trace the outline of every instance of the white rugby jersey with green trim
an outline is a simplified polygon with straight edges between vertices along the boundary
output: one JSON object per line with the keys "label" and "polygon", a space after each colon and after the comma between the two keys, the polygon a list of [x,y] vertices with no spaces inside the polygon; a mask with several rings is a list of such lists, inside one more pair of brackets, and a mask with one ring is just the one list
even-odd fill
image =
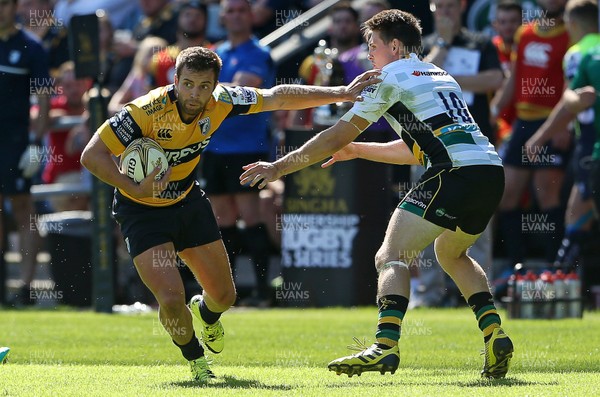
{"label": "white rugby jersey with green trim", "polygon": [[383,116],[408,146],[422,165],[448,168],[477,165],[502,165],[501,159],[487,138],[481,132],[470,113],[464,100],[460,86],[446,71],[430,63],[423,62],[413,53],[409,58],[398,60],[383,67],[380,77],[383,81],[368,87],[362,92],[363,101],[355,103],[343,120],[349,120],[353,114],[373,123]]}

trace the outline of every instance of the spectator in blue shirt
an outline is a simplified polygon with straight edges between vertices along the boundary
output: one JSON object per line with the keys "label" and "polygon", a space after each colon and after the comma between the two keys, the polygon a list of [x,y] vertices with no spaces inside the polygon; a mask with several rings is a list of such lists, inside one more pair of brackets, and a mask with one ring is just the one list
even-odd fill
{"label": "spectator in blue shirt", "polygon": [[[202,178],[205,182],[204,189],[209,196],[233,267],[235,263],[235,256],[241,248],[250,255],[255,265],[257,282],[257,289],[254,295],[261,303],[265,303],[269,296],[268,272],[269,240],[265,225],[261,223],[259,215],[259,189],[239,185],[238,174],[242,166],[259,158],[266,159],[269,152],[269,112],[225,120],[221,125],[219,134],[215,134],[203,155]],[[223,0],[221,4],[222,20],[227,33],[227,40],[216,49],[216,53],[222,58],[223,66],[219,78],[219,82],[238,86],[271,87],[274,83],[274,68],[268,48],[261,46],[252,35],[252,10],[249,0]],[[238,230],[237,223],[240,218],[245,224],[244,230]]]}

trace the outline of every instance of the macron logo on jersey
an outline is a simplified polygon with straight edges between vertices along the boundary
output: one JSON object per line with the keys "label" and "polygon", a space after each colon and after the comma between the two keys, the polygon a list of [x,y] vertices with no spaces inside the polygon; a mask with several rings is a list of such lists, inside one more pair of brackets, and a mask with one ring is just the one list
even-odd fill
{"label": "macron logo on jersey", "polygon": [[445,71],[420,71],[416,70],[412,72],[412,75],[415,76],[419,77],[420,76],[445,76],[449,74]]}

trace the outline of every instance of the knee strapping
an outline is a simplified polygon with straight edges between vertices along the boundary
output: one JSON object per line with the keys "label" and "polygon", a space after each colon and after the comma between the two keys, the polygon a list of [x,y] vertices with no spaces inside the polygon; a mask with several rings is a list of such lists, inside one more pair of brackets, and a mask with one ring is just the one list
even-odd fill
{"label": "knee strapping", "polygon": [[391,261],[384,263],[384,264],[377,267],[378,274],[379,273],[388,268],[390,268],[394,266],[404,267],[404,268],[408,269],[408,264],[405,263],[401,261]]}

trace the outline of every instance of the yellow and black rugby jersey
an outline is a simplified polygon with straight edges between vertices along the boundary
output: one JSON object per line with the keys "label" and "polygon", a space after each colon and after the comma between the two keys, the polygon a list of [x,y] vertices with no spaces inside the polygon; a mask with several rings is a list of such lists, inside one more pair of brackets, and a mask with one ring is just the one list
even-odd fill
{"label": "yellow and black rugby jersey", "polygon": [[141,137],[148,137],[156,141],[165,151],[172,170],[171,176],[167,189],[158,196],[139,199],[133,198],[119,188],[122,195],[137,203],[156,207],[171,205],[183,199],[193,186],[194,180],[194,170],[199,161],[200,155],[209,142],[212,135],[225,118],[241,114],[256,113],[262,111],[263,99],[261,90],[253,87],[226,87],[218,84],[204,110],[190,123],[183,123],[176,105],[177,96],[173,85],[158,88],[124,106],[122,110],[103,123],[97,132],[102,140],[115,156],[120,156],[130,142]]}

